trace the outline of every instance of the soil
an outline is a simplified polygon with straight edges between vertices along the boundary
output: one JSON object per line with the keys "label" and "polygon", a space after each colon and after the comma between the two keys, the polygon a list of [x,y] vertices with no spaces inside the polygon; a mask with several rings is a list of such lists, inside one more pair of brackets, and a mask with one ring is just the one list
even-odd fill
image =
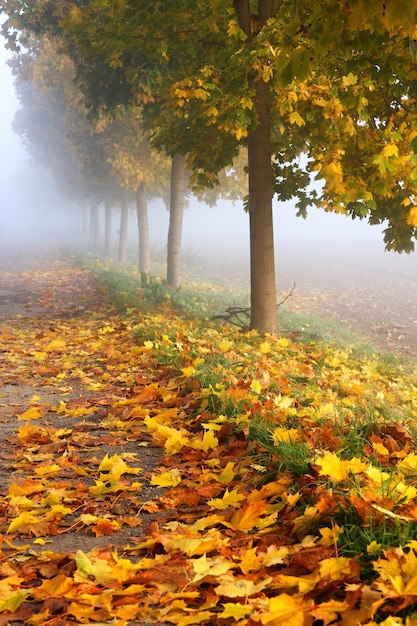
{"label": "soil", "polygon": [[405,271],[391,270],[389,266],[377,268],[366,262],[366,257],[356,265],[347,265],[341,262],[333,264],[312,259],[307,266],[299,267],[293,265],[285,267],[281,276],[283,283],[289,285],[289,289],[281,294],[284,298],[291,288],[291,278],[297,284],[292,295],[285,304],[287,310],[297,313],[314,315],[337,323],[357,335],[359,340],[377,348],[383,352],[408,359],[417,360],[417,273],[411,262]]}

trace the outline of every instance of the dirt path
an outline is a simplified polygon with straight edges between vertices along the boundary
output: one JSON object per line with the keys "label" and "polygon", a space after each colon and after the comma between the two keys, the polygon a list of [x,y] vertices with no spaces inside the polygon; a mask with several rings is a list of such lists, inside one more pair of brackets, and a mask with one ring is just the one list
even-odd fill
{"label": "dirt path", "polygon": [[[111,420],[118,411],[111,407],[120,401],[119,413],[128,414],[128,405],[124,406],[137,382],[124,374],[126,363],[131,357],[131,332],[92,283],[87,271],[75,266],[66,256],[56,252],[26,251],[24,258],[17,251],[7,250],[0,254],[0,480],[3,495],[11,486],[15,491],[27,495],[42,509],[41,497],[53,484],[69,489],[78,468],[87,465],[89,474],[85,475],[81,469],[78,481],[80,494],[67,503],[72,515],[53,515],[53,506],[42,515],[29,517],[27,523],[22,522],[8,537],[15,546],[27,544],[29,550],[42,550],[42,542],[36,544],[36,538],[48,535],[48,549],[61,553],[90,550],[99,545],[124,545],[143,534],[143,527],[154,518],[145,505],[162,492],[149,484],[151,473],[161,463],[161,450],[153,445],[139,427],[128,435],[119,431]],[[119,499],[118,506],[130,521],[113,533],[111,525],[101,528],[80,523],[82,513],[105,518],[112,511],[108,502],[95,503],[88,493],[88,488],[100,477],[99,466],[106,454],[110,457],[117,455],[130,465],[140,466],[140,485],[135,491],[131,486],[138,477],[133,475],[127,483],[126,496]],[[12,515],[21,516],[25,509],[16,505],[15,512],[9,498],[2,497],[3,520]],[[52,455],[58,455],[60,467],[47,466]],[[38,489],[33,491],[28,482],[39,479]],[[118,352],[113,338],[117,334]],[[137,380],[142,376],[138,366]]]}

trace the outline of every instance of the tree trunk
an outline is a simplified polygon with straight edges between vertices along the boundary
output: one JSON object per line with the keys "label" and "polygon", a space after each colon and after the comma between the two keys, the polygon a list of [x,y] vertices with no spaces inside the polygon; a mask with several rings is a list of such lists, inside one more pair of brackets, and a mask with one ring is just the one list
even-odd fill
{"label": "tree trunk", "polygon": [[112,256],[112,206],[110,200],[106,197],[105,204],[105,243],[105,256],[110,257]]}
{"label": "tree trunk", "polygon": [[99,217],[98,206],[96,202],[92,202],[90,206],[90,226],[89,230],[90,238],[89,236],[90,241],[90,245],[94,248],[98,246],[99,242]]}
{"label": "tree trunk", "polygon": [[[256,93],[254,98],[257,127],[249,131],[248,138],[249,202],[250,226],[251,301],[251,327],[261,333],[277,333],[277,304],[275,270],[272,203],[273,195],[272,154],[271,141],[271,116],[270,112],[271,96],[269,84],[257,76],[249,77],[249,86]],[[258,0],[256,20],[252,20],[254,3],[249,0],[232,0],[240,28],[245,32],[248,42],[252,42],[269,19],[276,14],[278,0]]]}
{"label": "tree trunk", "polygon": [[172,163],[171,176],[170,216],[169,222],[168,243],[167,270],[167,281],[168,285],[176,287],[180,285],[181,279],[181,243],[184,205],[185,187],[185,159],[184,155],[176,155],[173,159]]}
{"label": "tree trunk", "polygon": [[273,197],[273,188],[271,136],[270,97],[270,89],[268,84],[260,79],[252,81],[252,86],[256,91],[255,104],[258,124],[256,128],[250,131],[248,137],[249,200],[250,230],[251,297],[251,327],[261,333],[267,332],[272,333],[277,333],[277,303],[275,269],[272,201]]}
{"label": "tree trunk", "polygon": [[149,274],[151,269],[150,237],[149,232],[148,212],[146,192],[146,188],[143,183],[139,185],[136,194],[137,216],[138,222],[139,244],[139,273]]}
{"label": "tree trunk", "polygon": [[122,192],[121,205],[120,229],[119,236],[118,261],[120,263],[126,263],[127,259],[127,244],[128,222],[128,200],[126,192]]}

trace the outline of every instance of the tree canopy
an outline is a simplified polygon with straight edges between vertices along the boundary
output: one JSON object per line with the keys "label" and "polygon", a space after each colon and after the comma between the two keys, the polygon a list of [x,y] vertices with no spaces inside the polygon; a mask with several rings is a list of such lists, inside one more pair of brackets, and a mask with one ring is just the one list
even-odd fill
{"label": "tree canopy", "polygon": [[116,3],[108,1],[38,0],[29,4],[21,0],[2,0],[0,6],[11,16],[5,30],[47,32],[60,38],[61,44],[74,60],[77,78],[90,108],[113,108],[121,102],[135,102],[143,107],[144,122],[151,132],[153,144],[171,154],[186,154],[194,186],[214,183],[218,172],[236,156],[240,144],[248,147],[248,202],[251,244],[252,327],[262,332],[276,330],[276,295],[272,211],[273,194],[281,200],[292,200],[302,215],[310,204],[386,225],[384,237],[388,249],[412,251],[416,234],[417,124],[415,101],[416,70],[415,47],[417,0],[387,0],[383,3],[354,0],[298,2],[287,0],[213,0],[197,4],[190,0],[157,2],[125,0]]}

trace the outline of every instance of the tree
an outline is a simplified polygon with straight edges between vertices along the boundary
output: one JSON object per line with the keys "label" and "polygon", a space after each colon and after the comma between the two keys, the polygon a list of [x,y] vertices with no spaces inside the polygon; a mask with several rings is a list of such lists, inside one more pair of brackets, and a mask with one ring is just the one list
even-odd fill
{"label": "tree", "polygon": [[73,82],[73,69],[70,59],[62,55],[58,55],[52,41],[44,40],[31,43],[31,47],[14,59],[13,68],[20,106],[15,116],[13,127],[22,138],[35,163],[51,169],[60,191],[65,195],[73,199],[90,205],[90,243],[97,244],[99,236],[98,227],[98,204],[101,196],[104,192],[104,181],[108,181],[110,170],[106,163],[106,154],[94,127],[87,118],[87,112],[80,102],[80,95]]}
{"label": "tree", "polygon": [[[151,147],[148,136],[143,126],[141,108],[133,106],[127,107],[119,107],[113,113],[113,117],[102,117],[98,125],[102,134],[107,153],[107,163],[111,165],[112,175],[120,187],[130,194],[134,194],[136,201],[137,218],[139,239],[139,269],[141,273],[149,274],[151,269],[151,257],[147,202],[148,196],[161,197],[166,196],[169,184],[169,168],[170,160]],[[121,253],[122,259],[127,253]],[[124,224],[120,232],[124,232]]]}
{"label": "tree", "polygon": [[[29,23],[34,30],[44,28],[63,37],[75,60],[79,80],[89,101],[96,107],[112,105],[112,98],[140,101],[144,108],[144,117],[153,133],[153,142],[173,154],[185,154],[192,173],[191,185],[213,183],[220,168],[230,163],[240,144],[247,145],[249,178],[248,205],[250,218],[252,327],[262,332],[275,332],[277,325],[272,213],[273,193],[281,200],[294,198],[299,212],[303,215],[310,204],[368,219],[371,223],[389,222],[384,237],[389,248],[411,250],[416,233],[417,128],[415,98],[416,70],[413,58],[417,0],[400,0],[386,0],[383,4],[354,0],[299,3],[288,0],[234,0],[233,7],[225,0],[211,0],[203,4],[191,0],[158,2],[126,0],[123,4],[95,0],[79,3],[40,1],[28,8],[22,0],[1,1],[18,26]],[[323,183],[320,190],[310,190],[311,175]],[[98,80],[89,80],[99,68],[100,88],[93,92]]]}

